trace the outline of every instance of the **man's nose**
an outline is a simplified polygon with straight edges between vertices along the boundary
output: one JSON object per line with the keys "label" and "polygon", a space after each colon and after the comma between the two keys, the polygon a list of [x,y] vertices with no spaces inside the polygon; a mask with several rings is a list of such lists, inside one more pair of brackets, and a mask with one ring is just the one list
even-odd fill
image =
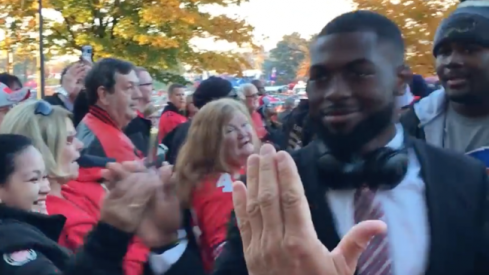
{"label": "man's nose", "polygon": [[136,85],[132,92],[132,96],[131,94],[132,99],[138,99],[138,101],[141,97],[142,99],[142,93],[139,87],[137,86]]}
{"label": "man's nose", "polygon": [[337,76],[332,79],[330,83],[326,88],[326,90],[324,94],[324,97],[329,99],[332,100],[341,100],[349,97],[353,94],[349,86],[343,77],[339,76]]}

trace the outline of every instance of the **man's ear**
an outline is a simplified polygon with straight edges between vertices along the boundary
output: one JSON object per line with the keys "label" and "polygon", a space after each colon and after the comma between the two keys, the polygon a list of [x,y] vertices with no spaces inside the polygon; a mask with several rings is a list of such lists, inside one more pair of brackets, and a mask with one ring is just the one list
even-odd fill
{"label": "man's ear", "polygon": [[396,88],[395,92],[396,92],[395,96],[403,96],[406,91],[406,87],[412,80],[412,72],[408,65],[404,64],[398,68],[397,75],[397,79]]}
{"label": "man's ear", "polygon": [[105,106],[108,105],[109,101],[108,96],[109,94],[106,88],[102,86],[99,86],[97,90],[98,100],[101,104]]}

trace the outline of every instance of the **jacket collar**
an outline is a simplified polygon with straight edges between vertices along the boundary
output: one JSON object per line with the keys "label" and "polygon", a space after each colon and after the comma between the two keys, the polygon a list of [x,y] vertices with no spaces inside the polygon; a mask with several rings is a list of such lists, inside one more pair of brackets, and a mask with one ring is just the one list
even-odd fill
{"label": "jacket collar", "polygon": [[14,220],[28,224],[38,229],[49,238],[54,241],[57,242],[64,226],[66,219],[63,215],[48,215],[32,212],[10,207],[4,204],[0,203],[0,220]]}
{"label": "jacket collar", "polygon": [[110,116],[107,112],[98,106],[96,105],[92,105],[94,106],[90,106],[89,113],[91,114],[101,121],[105,123],[113,126],[118,129],[120,129],[120,128]]}
{"label": "jacket collar", "polygon": [[171,102],[168,102],[166,107],[164,109],[162,113],[164,113],[170,111],[180,114],[180,110]]}

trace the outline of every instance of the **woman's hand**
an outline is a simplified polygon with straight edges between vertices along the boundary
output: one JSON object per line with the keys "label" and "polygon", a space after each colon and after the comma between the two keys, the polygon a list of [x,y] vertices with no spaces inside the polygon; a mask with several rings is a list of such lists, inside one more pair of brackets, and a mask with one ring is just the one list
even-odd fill
{"label": "woman's hand", "polygon": [[262,145],[260,155],[253,155],[249,157],[247,165],[247,187],[241,182],[235,182],[233,186],[233,201],[242,239],[245,258],[249,275],[350,275],[354,274],[359,256],[365,248],[372,237],[385,231],[386,227],[382,221],[368,221],[354,226],[331,253],[318,239],[312,220],[307,200],[304,193],[304,189],[294,161],[289,154],[283,151],[277,153],[271,144]]}

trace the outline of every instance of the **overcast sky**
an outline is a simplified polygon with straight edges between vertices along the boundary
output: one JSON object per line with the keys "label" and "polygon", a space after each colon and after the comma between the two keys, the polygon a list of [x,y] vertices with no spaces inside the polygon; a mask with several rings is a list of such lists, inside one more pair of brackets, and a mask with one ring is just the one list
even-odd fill
{"label": "overcast sky", "polygon": [[[225,8],[231,14],[237,14],[240,18],[244,18],[248,22],[255,27],[255,37],[264,45],[267,50],[273,48],[283,35],[298,32],[305,37],[308,37],[319,32],[329,21],[338,15],[347,12],[351,10],[350,1],[346,0],[250,0],[250,3],[245,3],[236,8]],[[233,47],[224,43],[216,43],[209,41],[198,41],[199,47],[207,49],[228,49]],[[222,12],[222,10],[213,8],[213,12]]]}

